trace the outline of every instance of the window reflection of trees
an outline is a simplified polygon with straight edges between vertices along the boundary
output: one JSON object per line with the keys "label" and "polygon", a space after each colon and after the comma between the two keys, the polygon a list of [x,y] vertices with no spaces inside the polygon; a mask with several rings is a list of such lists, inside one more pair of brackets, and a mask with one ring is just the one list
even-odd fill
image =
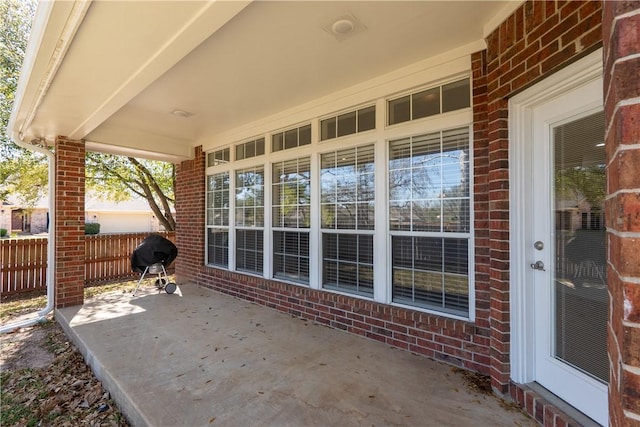
{"label": "window reflection of trees", "polygon": [[448,237],[446,232],[468,233],[470,229],[469,144],[469,128],[464,128],[434,133],[391,141],[389,147],[389,227],[392,232],[410,231],[416,233],[431,233],[422,235],[392,234],[392,257],[393,301],[458,313],[467,313],[469,292],[468,265],[469,237]]}
{"label": "window reflection of trees", "polygon": [[[323,154],[321,158],[321,207],[323,233],[322,237],[323,267],[322,284],[324,288],[371,297],[373,293],[373,243],[375,186],[374,173],[374,145],[367,145]],[[354,230],[362,230],[355,234]]]}
{"label": "window reflection of trees", "polygon": [[469,231],[469,148],[468,128],[457,130],[420,136],[391,142],[389,168],[389,189],[391,228],[397,230],[432,231],[453,231],[464,232]]}
{"label": "window reflection of trees", "polygon": [[240,226],[263,227],[264,198],[264,169],[260,167],[236,171],[236,225]]}
{"label": "window reflection of trees", "polygon": [[322,228],[349,229],[374,229],[374,202],[375,196],[374,187],[375,183],[374,174],[374,154],[373,145],[324,154],[322,158],[321,181]]}
{"label": "window reflection of trees", "polygon": [[274,179],[273,188],[273,208],[274,212],[273,225],[276,227],[299,228],[310,228],[310,162],[307,157],[306,159],[297,159],[275,164],[273,167],[273,175]]}
{"label": "window reflection of trees", "polygon": [[224,172],[208,176],[207,207],[207,224],[209,225],[228,226],[229,216],[229,172]]}
{"label": "window reflection of trees", "polygon": [[207,236],[207,263],[224,267],[228,267],[228,236],[229,214],[229,198],[230,178],[228,172],[222,172],[208,176],[207,181],[207,225],[213,227],[208,229]]}

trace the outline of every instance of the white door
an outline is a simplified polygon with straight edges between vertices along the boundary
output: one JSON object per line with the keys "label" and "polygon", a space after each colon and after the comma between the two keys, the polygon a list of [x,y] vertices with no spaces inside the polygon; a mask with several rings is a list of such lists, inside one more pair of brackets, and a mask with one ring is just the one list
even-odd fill
{"label": "white door", "polygon": [[562,93],[537,105],[532,108],[531,163],[530,197],[526,197],[525,207],[530,213],[530,231],[524,242],[524,256],[531,271],[527,280],[533,295],[533,321],[534,359],[533,366],[535,381],[601,424],[607,424],[607,386],[609,374],[607,343],[608,292],[606,285],[606,243],[604,221],[605,176],[604,117],[602,105],[602,79],[598,78],[586,84]]}

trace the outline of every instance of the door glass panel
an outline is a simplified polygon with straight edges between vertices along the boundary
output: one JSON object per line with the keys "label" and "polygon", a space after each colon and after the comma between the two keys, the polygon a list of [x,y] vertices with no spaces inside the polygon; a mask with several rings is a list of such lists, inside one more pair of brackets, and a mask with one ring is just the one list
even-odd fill
{"label": "door glass panel", "polygon": [[600,112],[553,128],[554,182],[555,267],[554,271],[555,329],[554,357],[604,382],[608,382],[609,368],[606,346],[607,340],[607,322],[608,296],[606,284],[606,241],[604,221],[605,174],[604,126],[604,114]]}

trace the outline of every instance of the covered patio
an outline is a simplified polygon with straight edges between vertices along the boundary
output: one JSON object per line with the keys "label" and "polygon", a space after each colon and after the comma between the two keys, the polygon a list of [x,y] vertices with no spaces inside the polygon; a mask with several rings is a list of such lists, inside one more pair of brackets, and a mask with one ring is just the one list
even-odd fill
{"label": "covered patio", "polygon": [[373,341],[291,316],[188,283],[175,294],[158,293],[153,287],[143,288],[135,298],[128,293],[107,294],[93,299],[83,305],[59,309],[55,315],[132,425],[167,426],[330,426],[394,425],[417,426],[533,426],[538,424],[513,406],[493,396],[472,391],[459,372],[455,373],[450,365],[428,359]]}
{"label": "covered patio", "polygon": [[[87,358],[137,425],[180,424],[421,424],[502,425],[521,421],[483,418],[500,412],[492,399],[467,394],[461,384],[447,385],[449,369],[429,358],[490,377],[495,395],[509,397],[542,425],[597,424],[623,426],[640,423],[640,174],[638,2],[566,1],[255,2],[249,1],[81,1],[40,2],[8,129],[15,143],[49,156],[51,189],[50,301],[48,307],[85,351]],[[148,294],[134,300],[125,295],[83,304],[85,152],[94,151],[169,161],[175,164],[177,278],[183,296]],[[564,244],[553,238],[560,229],[570,238],[585,230],[595,231],[606,255],[598,258],[599,298],[598,334],[584,327],[556,295],[583,268],[561,269]],[[602,178],[573,194],[571,211],[564,210],[557,183],[570,166]],[[565,166],[555,163],[564,132],[573,155]],[[579,215],[576,207],[594,190],[598,197]],[[575,361],[592,348],[597,367]],[[582,132],[584,119],[592,118],[599,132]]]}

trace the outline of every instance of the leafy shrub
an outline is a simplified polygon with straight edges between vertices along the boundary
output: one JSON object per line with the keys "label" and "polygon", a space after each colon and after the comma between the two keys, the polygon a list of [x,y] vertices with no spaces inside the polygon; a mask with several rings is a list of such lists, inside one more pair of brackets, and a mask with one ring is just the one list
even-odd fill
{"label": "leafy shrub", "polygon": [[100,231],[100,224],[98,223],[85,223],[85,234],[90,235],[98,234]]}
{"label": "leafy shrub", "polygon": [[7,229],[1,228],[0,229],[0,237],[4,237],[7,236]]}

